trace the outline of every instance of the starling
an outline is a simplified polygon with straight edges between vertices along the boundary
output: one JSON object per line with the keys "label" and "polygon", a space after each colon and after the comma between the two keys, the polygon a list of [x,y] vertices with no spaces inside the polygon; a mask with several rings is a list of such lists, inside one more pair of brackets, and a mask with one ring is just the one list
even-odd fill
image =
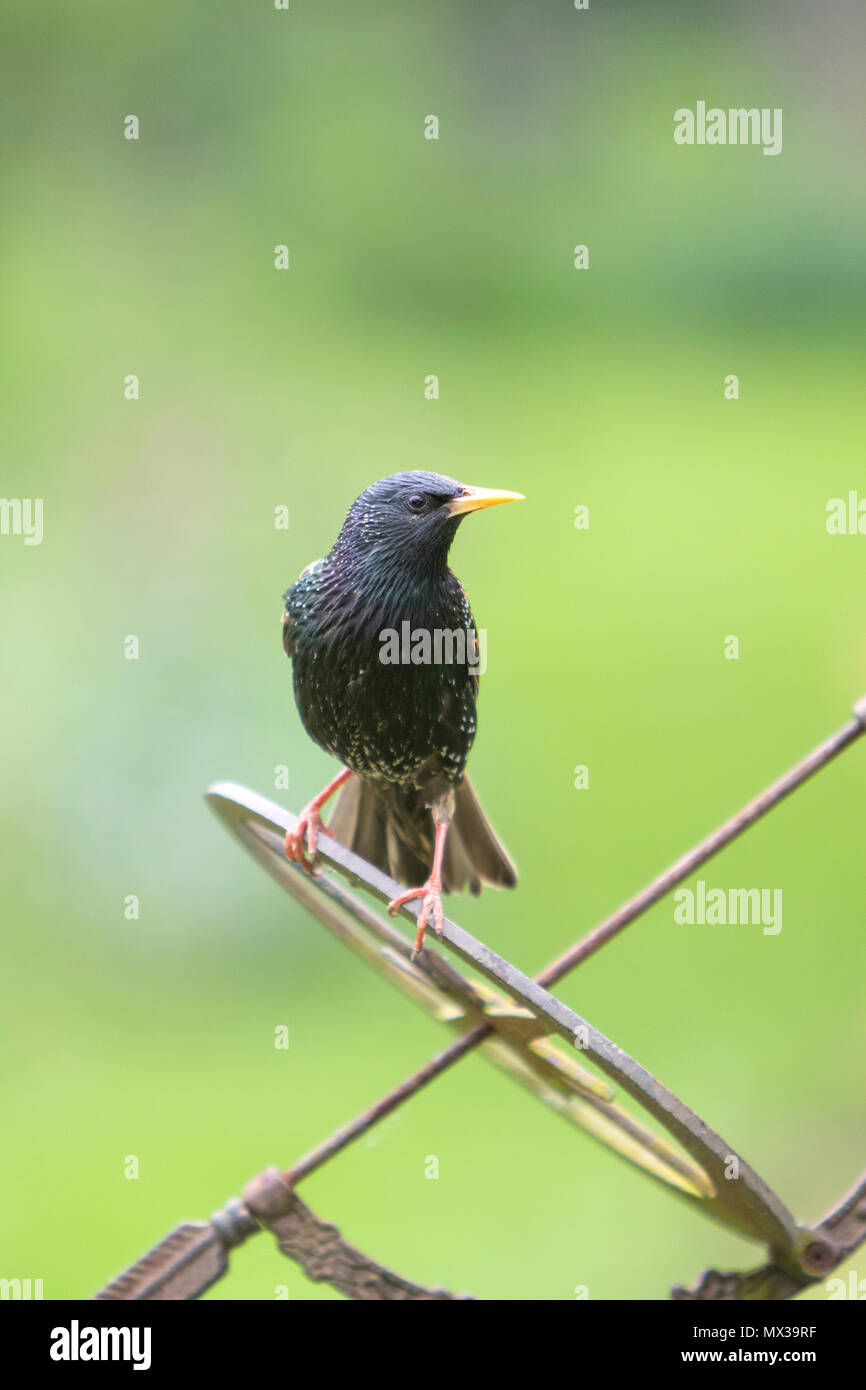
{"label": "starling", "polygon": [[460,521],[469,512],[520,498],[520,494],[465,486],[449,477],[422,471],[406,471],[379,480],[357,498],[328,557],[308,565],[284,596],[283,647],[292,661],[294,693],[303,724],[310,737],[345,767],[306,807],[284,843],[287,857],[313,872],[323,804],[342,787],[327,832],[409,889],[387,905],[390,914],[409,899],[422,898],[414,952],[420,951],[428,922],[440,935],[443,921],[441,893],[467,888],[477,894],[483,883],[510,889],[518,882],[514,865],[489,824],[464,770],[475,735],[480,646],[472,611],[462,585],[448,567],[448,552]]}

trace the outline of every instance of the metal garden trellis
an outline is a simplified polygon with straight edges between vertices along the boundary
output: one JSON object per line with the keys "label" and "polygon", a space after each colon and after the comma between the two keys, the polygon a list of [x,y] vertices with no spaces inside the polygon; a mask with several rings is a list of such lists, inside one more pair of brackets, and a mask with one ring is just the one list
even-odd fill
{"label": "metal garden trellis", "polygon": [[[267,799],[234,784],[216,784],[207,795],[215,812],[273,877],[338,939],[460,1036],[453,1044],[283,1173],[268,1168],[207,1222],[183,1224],[95,1296],[100,1300],[194,1299],[227,1271],[229,1250],[265,1227],[275,1234],[280,1250],[299,1263],[311,1280],[323,1280],[354,1299],[427,1300],[459,1297],[442,1289],[425,1288],[389,1270],[345,1242],[336,1228],[316,1217],[297,1197],[297,1184],[475,1048],[551,1107],[700,1210],[766,1247],[767,1262],[748,1273],[706,1272],[694,1289],[675,1288],[671,1296],[682,1299],[783,1299],[826,1276],[866,1238],[866,1176],[813,1227],[799,1225],[776,1194],[726,1142],[636,1062],[548,991],[550,987],[616,935],[866,732],[866,694],[856,702],[851,720],[558,958],[533,980],[447,919],[441,940],[483,979],[467,979],[436,950],[426,949],[413,961],[410,941],[351,888],[386,903],[399,886],[326,834],[319,839],[320,862],[349,881],[348,888],[327,872],[310,878],[283,857],[283,838],[297,818]],[[577,1060],[576,1051],[624,1090],[670,1137],[664,1139],[616,1102],[611,1087]],[[411,921],[419,907],[411,903],[400,910]]]}

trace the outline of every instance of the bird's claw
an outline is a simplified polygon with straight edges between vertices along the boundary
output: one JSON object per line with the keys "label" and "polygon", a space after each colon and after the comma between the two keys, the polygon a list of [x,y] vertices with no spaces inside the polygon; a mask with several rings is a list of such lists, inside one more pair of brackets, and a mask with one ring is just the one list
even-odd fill
{"label": "bird's claw", "polygon": [[317,850],[318,834],[324,828],[318,808],[312,804],[302,811],[294,829],[287,831],[284,844],[285,853],[288,860],[299,864],[308,874],[315,874],[317,870]]}
{"label": "bird's claw", "polygon": [[394,916],[398,909],[407,902],[418,898],[422,898],[422,907],[417,919],[417,929],[416,938],[411,958],[415,959],[423,947],[424,935],[432,913],[432,922],[437,938],[442,940],[444,918],[441,895],[441,881],[437,878],[431,877],[424,885],[409,890],[390,901],[387,908],[389,915]]}

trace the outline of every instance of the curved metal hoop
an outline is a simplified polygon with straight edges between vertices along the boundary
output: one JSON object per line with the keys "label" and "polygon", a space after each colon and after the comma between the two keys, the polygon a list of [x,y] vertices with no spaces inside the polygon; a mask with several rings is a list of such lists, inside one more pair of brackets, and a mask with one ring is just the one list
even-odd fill
{"label": "curved metal hoop", "polygon": [[[426,948],[416,962],[411,961],[411,942],[383,916],[328,872],[311,877],[285,859],[282,840],[297,818],[272,801],[234,783],[216,783],[207,794],[216,815],[278,883],[335,936],[433,1016],[461,1032],[480,1024],[491,1030],[480,1046],[487,1057],[550,1107],[713,1218],[770,1248],[776,1258],[796,1268],[809,1233],[801,1229],[782,1202],[735,1150],[629,1056],[557,998],[446,918],[442,940],[484,979],[468,980],[437,952]],[[382,902],[397,896],[399,885],[325,834],[319,838],[320,862]],[[676,1142],[676,1148],[616,1103],[612,1089],[575,1059],[574,1049],[626,1092]],[[403,916],[413,921],[419,908],[413,902],[400,909]]]}

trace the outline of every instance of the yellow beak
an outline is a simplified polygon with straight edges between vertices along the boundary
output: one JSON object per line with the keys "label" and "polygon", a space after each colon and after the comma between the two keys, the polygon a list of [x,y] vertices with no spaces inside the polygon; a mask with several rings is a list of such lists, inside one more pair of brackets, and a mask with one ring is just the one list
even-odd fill
{"label": "yellow beak", "polygon": [[514,492],[487,489],[479,487],[465,487],[464,492],[447,504],[449,512],[453,515],[459,515],[480,509],[516,500],[525,500],[524,495]]}

